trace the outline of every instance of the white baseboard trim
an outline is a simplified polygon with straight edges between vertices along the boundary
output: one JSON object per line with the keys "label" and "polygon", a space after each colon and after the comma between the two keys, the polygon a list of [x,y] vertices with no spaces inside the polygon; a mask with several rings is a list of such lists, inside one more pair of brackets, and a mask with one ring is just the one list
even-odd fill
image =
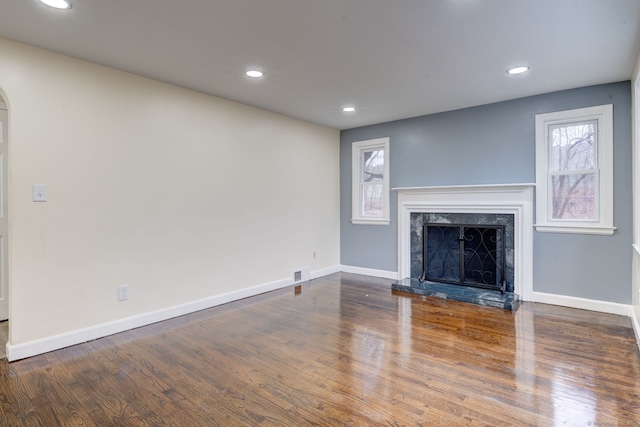
{"label": "white baseboard trim", "polygon": [[347,273],[351,273],[382,278],[394,280],[398,280],[398,272],[389,271],[373,269],[344,265],[341,266],[341,271]]}
{"label": "white baseboard trim", "polygon": [[[158,322],[267,292],[294,285],[293,279],[289,278],[266,283],[158,310],[81,329],[16,345],[6,343],[6,355],[9,362],[56,350]],[[640,351],[640,321],[636,312],[631,305],[544,293],[533,292],[532,301],[627,316],[631,318]],[[318,270],[311,272],[309,277],[313,279],[339,272],[358,274],[394,280],[398,279],[397,272],[342,265]]]}
{"label": "white baseboard trim", "polygon": [[310,273],[310,278],[311,280],[322,277],[332,274],[341,272],[341,268],[339,265],[335,266],[334,266],[314,271]]}
{"label": "white baseboard trim", "polygon": [[[257,295],[289,286],[294,284],[293,278],[289,278],[266,283],[170,307],[76,330],[57,335],[15,345],[6,343],[6,356],[9,362],[45,353],[129,330],[188,314],[234,301]],[[312,279],[340,271],[340,267],[336,266],[309,273]]]}
{"label": "white baseboard trim", "polygon": [[635,335],[637,344],[640,352],[640,320],[638,310],[633,307],[632,306],[631,320]]}
{"label": "white baseboard trim", "polygon": [[630,305],[604,301],[587,299],[583,298],[552,294],[537,292],[532,292],[532,301],[537,302],[574,308],[594,311],[626,316],[632,316],[633,312],[632,306]]}

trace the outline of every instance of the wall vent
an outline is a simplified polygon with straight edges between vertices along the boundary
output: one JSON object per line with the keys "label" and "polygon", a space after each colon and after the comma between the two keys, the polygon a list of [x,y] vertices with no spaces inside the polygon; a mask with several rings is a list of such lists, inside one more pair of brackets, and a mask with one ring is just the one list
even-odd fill
{"label": "wall vent", "polygon": [[305,267],[295,270],[293,275],[294,283],[297,283],[310,280],[310,276],[308,267]]}

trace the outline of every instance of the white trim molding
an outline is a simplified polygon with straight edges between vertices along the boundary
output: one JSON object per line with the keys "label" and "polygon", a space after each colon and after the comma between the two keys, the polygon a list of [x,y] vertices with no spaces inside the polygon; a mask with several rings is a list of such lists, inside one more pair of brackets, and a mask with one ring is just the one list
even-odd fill
{"label": "white trim molding", "polygon": [[394,188],[398,193],[398,279],[410,277],[410,213],[469,213],[514,214],[514,292],[518,294],[523,301],[530,301],[532,297],[533,279],[533,195],[535,184],[526,183],[522,184],[500,184],[457,186],[417,187]]}
{"label": "white trim molding", "polygon": [[633,116],[632,125],[632,169],[633,177],[632,181],[633,197],[633,240],[635,249],[640,253],[640,162],[640,55],[636,68],[633,88],[632,93],[632,112]]}
{"label": "white trim molding", "polygon": [[631,320],[639,350],[640,352],[640,313],[639,315],[638,310],[636,307],[632,307],[631,312]]}
{"label": "white trim molding", "polygon": [[[133,329],[195,312],[242,299],[294,285],[294,280],[290,278],[266,283],[178,305],[85,328],[80,329],[57,335],[15,345],[8,342],[6,346],[6,355],[9,362],[45,353]],[[311,278],[316,278],[341,271],[340,266],[335,266],[309,273]]]}
{"label": "white trim molding", "polygon": [[532,297],[533,302],[548,304],[567,307],[605,313],[632,317],[633,313],[632,306],[625,304],[576,297],[538,292],[533,292]]}
{"label": "white trim molding", "polygon": [[331,274],[337,273],[341,272],[341,268],[338,264],[338,266],[334,266],[310,272],[310,278],[311,280],[330,275]]}
{"label": "white trim molding", "polygon": [[[610,235],[615,233],[613,207],[613,104],[555,112],[535,115],[536,157],[536,231],[545,232]],[[595,151],[593,155],[593,165],[586,169],[579,169],[578,165],[564,165],[569,169],[553,170],[552,163],[552,147],[550,143],[551,129],[558,126],[570,127],[586,123],[587,122],[596,122],[594,139]],[[553,191],[552,178],[559,176],[566,177],[574,175],[593,176],[595,185],[595,217],[591,219],[581,218],[571,219],[553,218]]]}
{"label": "white trim molding", "polygon": [[[351,220],[352,224],[377,225],[386,225],[390,224],[390,199],[389,194],[390,170],[389,137],[385,137],[375,139],[352,142],[352,216]],[[382,216],[377,217],[364,215],[363,211],[364,195],[364,184],[362,180],[364,172],[364,153],[376,150],[384,152],[383,163],[383,178],[381,182],[382,186]]]}
{"label": "white trim molding", "polygon": [[397,272],[359,267],[355,266],[341,265],[341,271],[346,273],[350,273],[368,276],[381,278],[393,280],[398,280],[399,276]]}

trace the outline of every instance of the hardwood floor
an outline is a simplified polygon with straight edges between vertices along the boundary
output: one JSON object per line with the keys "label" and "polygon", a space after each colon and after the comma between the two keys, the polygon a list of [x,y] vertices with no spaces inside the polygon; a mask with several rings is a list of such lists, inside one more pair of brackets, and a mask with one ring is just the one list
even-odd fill
{"label": "hardwood floor", "polygon": [[0,424],[8,426],[351,426],[449,426],[472,425],[547,426],[559,425],[640,426],[640,357],[629,318],[525,302],[517,312],[390,292],[390,281],[342,273],[315,280],[297,289],[284,289],[17,362],[0,361]]}

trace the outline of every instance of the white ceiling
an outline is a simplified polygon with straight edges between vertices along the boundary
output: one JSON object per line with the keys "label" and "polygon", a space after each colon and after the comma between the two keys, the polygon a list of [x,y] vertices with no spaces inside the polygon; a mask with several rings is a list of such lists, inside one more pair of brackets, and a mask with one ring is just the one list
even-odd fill
{"label": "white ceiling", "polygon": [[[123,70],[338,129],[344,129],[559,90],[630,79],[640,48],[640,0],[74,0],[71,11],[58,11],[33,0],[0,0],[0,36]],[[532,71],[520,76],[507,76],[506,67],[528,63]],[[253,81],[242,74],[249,67],[261,67],[267,76]],[[340,110],[343,105],[356,105],[357,113],[345,114]]]}

